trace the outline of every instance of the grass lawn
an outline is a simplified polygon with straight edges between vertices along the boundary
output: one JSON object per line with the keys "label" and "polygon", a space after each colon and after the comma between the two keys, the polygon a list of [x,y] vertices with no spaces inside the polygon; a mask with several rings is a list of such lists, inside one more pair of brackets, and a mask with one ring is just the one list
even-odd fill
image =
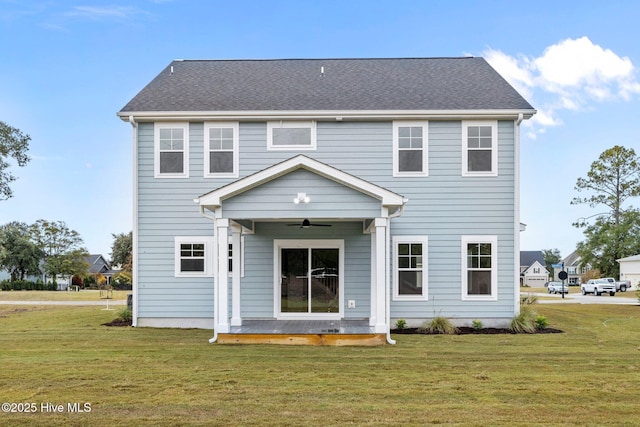
{"label": "grass lawn", "polygon": [[[99,301],[105,294],[101,295],[100,290],[80,290],[79,292],[65,291],[0,291],[0,301]],[[115,300],[126,300],[128,294],[132,293],[132,291],[113,291],[111,297]]]}
{"label": "grass lawn", "polygon": [[[340,426],[420,426],[430,424],[477,426],[586,425],[640,425],[640,307],[634,305],[536,305],[537,312],[549,318],[550,326],[564,330],[565,334],[428,336],[396,335],[397,345],[370,348],[354,347],[239,346],[208,344],[212,331],[105,327],[99,324],[112,320],[118,312],[92,307],[24,306],[0,306],[0,402],[36,403],[37,413],[0,413],[0,425],[129,426],[153,425]],[[90,403],[91,412],[68,413],[67,403]],[[65,413],[42,413],[42,404],[63,404]]]}

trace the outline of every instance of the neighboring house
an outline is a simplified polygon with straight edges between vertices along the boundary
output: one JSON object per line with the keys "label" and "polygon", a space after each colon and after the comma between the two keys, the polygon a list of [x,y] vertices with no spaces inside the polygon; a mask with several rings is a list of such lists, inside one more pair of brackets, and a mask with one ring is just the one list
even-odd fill
{"label": "neighboring house", "polygon": [[103,256],[99,254],[91,255],[85,257],[85,259],[89,265],[89,274],[99,274],[103,275],[106,279],[108,284],[110,284],[112,276],[113,276],[121,271],[119,270],[112,269],[109,263]]}
{"label": "neighboring house", "polygon": [[634,289],[640,289],[640,254],[617,260],[620,266],[620,276],[619,280],[629,280]]}
{"label": "neighboring house", "polygon": [[398,318],[413,326],[440,314],[463,326],[476,319],[488,326],[506,325],[519,310],[519,124],[536,112],[483,58],[250,60],[178,60],[171,63],[117,114],[132,125],[134,149],[133,326],[215,328],[213,341],[242,343],[242,334],[284,331],[283,323],[291,335],[349,333],[348,326],[359,325],[361,331],[392,343],[389,332]]}
{"label": "neighboring house", "polygon": [[546,268],[546,263],[542,251],[520,251],[520,282],[522,286],[539,287],[543,287],[549,280],[549,274]]}
{"label": "neighboring house", "polygon": [[[570,285],[580,285],[582,282],[582,276],[586,274],[591,268],[590,264],[583,265],[580,257],[576,251],[574,251],[569,255],[562,260],[564,266],[564,270],[568,273],[567,282]],[[554,280],[558,280],[558,273],[562,270],[559,268],[554,268]]]}

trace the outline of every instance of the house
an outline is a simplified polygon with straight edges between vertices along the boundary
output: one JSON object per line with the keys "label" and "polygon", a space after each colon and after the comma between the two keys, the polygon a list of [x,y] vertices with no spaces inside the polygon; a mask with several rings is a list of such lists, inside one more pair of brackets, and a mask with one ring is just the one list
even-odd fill
{"label": "house", "polygon": [[459,58],[238,60],[174,60],[117,114],[132,125],[134,150],[133,326],[214,328],[213,342],[348,342],[353,338],[378,342],[391,341],[390,330],[399,318],[414,326],[439,314],[462,326],[479,319],[487,326],[506,325],[519,310],[519,125],[536,112],[483,58]]}
{"label": "house", "polygon": [[538,287],[543,287],[549,280],[549,274],[546,268],[546,263],[542,251],[520,251],[520,280],[521,286]]}
{"label": "house", "polygon": [[631,282],[632,288],[637,290],[640,289],[640,254],[636,255],[623,258],[617,260],[620,266],[620,276],[619,280],[628,280]]}
{"label": "house", "polygon": [[[590,264],[583,265],[581,258],[576,251],[574,251],[561,261],[564,265],[564,269],[567,273],[567,283],[570,285],[580,285],[582,282],[582,276],[592,269]],[[563,270],[559,268],[554,268],[554,280],[558,280],[558,273]]]}

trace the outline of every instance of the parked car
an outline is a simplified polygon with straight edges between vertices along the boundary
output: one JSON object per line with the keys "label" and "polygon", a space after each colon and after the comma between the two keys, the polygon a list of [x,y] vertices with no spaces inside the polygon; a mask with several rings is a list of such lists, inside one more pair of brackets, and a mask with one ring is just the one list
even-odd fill
{"label": "parked car", "polygon": [[630,281],[626,280],[622,281],[617,281],[613,278],[604,278],[609,282],[614,284],[616,288],[616,291],[625,292],[631,285],[630,286]]}
{"label": "parked car", "polygon": [[552,294],[565,293],[569,294],[569,289],[567,284],[563,284],[562,282],[549,282],[547,288],[548,288],[548,292],[549,294],[554,293]]}
{"label": "parked car", "polygon": [[586,295],[588,293],[592,293],[597,296],[602,294],[608,292],[610,296],[614,296],[616,292],[616,288],[615,284],[610,282],[605,278],[603,279],[592,279],[581,285],[581,290],[583,295]]}

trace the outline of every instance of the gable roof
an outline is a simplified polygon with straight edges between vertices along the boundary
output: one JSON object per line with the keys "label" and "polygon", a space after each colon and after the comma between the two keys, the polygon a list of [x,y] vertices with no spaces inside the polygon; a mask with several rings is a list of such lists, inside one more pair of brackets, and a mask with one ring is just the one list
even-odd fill
{"label": "gable roof", "polygon": [[243,60],[174,60],[118,113],[123,119],[143,113],[212,112],[287,111],[292,112],[313,111],[507,111],[522,113],[527,118],[535,113],[533,107],[482,58],[467,57],[459,58],[323,59]]}
{"label": "gable roof", "polygon": [[100,254],[93,254],[85,256],[85,260],[88,262],[90,267],[89,270],[90,273],[103,273],[111,268],[105,258]]}
{"label": "gable roof", "polygon": [[520,251],[520,266],[522,267],[529,266],[533,265],[536,261],[540,263],[542,267],[546,267],[546,263],[542,251]]}
{"label": "gable roof", "polygon": [[304,155],[298,155],[289,159],[235,181],[203,195],[194,200],[200,205],[212,207],[221,206],[222,201],[271,181],[299,169],[304,169],[323,177],[361,192],[381,201],[382,206],[393,206],[398,207],[403,205],[409,200],[400,195],[384,188]]}

